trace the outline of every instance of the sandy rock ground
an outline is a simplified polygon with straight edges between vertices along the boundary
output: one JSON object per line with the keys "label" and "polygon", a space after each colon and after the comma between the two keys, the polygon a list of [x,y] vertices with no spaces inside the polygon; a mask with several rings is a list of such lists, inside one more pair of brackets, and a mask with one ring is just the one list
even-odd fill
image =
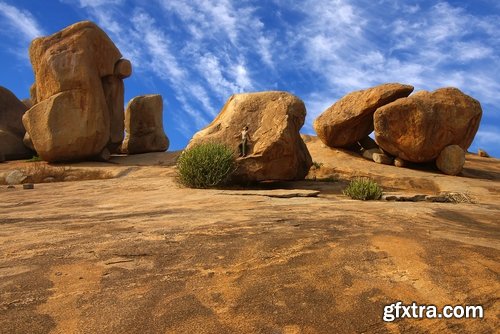
{"label": "sandy rock ground", "polygon": [[[0,186],[0,333],[410,333],[497,333],[500,327],[500,264],[500,232],[498,221],[500,210],[500,160],[468,155],[463,176],[451,177],[429,169],[418,170],[379,165],[344,151],[327,149],[313,137],[306,142],[314,160],[324,164],[312,177],[336,176],[336,182],[307,181],[272,184],[250,189],[196,190],[180,187],[175,180],[175,153],[159,153],[113,158],[111,163],[72,163],[71,168],[105,169],[115,176],[110,179],[36,184],[33,190]],[[476,203],[450,203],[353,201],[340,194],[348,179],[355,174],[373,177],[390,193],[433,194],[443,191],[467,191]],[[382,319],[384,305],[396,302],[443,305],[483,304],[485,319],[401,319],[386,324]],[[0,163],[0,173],[25,166],[26,162]]]}

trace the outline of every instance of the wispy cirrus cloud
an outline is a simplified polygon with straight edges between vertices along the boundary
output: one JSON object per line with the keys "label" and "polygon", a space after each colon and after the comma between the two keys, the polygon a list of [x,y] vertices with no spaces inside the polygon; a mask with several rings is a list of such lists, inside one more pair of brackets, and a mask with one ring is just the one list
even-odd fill
{"label": "wispy cirrus cloud", "polygon": [[[497,33],[500,29],[499,17],[494,15],[476,16],[468,12],[463,8],[446,2],[410,4],[396,0],[385,0],[368,2],[363,0],[309,1],[299,4],[292,1],[276,0],[281,6],[286,6],[298,14],[299,23],[288,32],[290,49],[288,59],[299,59],[294,64],[302,70],[305,66],[314,73],[320,85],[315,85],[315,91],[303,92],[306,100],[316,99],[325,100],[325,96],[331,96],[332,103],[341,96],[351,91],[386,82],[399,82],[412,84],[418,89],[434,89],[445,86],[455,86],[483,101],[492,104],[500,103],[500,96],[497,92],[500,74],[500,45]],[[314,109],[320,103],[308,103],[309,111],[316,117],[322,110]],[[305,55],[300,62],[300,54]]]}
{"label": "wispy cirrus cloud", "polygon": [[30,12],[6,3],[0,0],[0,16],[3,20],[5,24],[5,27],[10,27],[9,33],[13,33],[20,37],[26,41],[30,41],[45,34],[43,30],[38,22]]}
{"label": "wispy cirrus cloud", "polygon": [[8,46],[4,46],[4,49],[10,52],[20,59],[23,59],[25,64],[29,64],[28,54],[27,50],[30,43],[35,38],[45,35],[45,32],[38,21],[29,11],[9,4],[3,1],[0,1],[0,22],[3,29],[0,29],[0,33],[6,36],[12,43]]}
{"label": "wispy cirrus cloud", "polygon": [[[158,79],[173,92],[167,98],[180,104],[174,117],[183,134],[193,133],[213,118],[230,94],[247,91],[277,89],[288,90],[305,100],[308,111],[305,129],[312,130],[312,122],[319,113],[346,93],[386,82],[399,82],[412,84],[418,89],[432,90],[445,86],[455,86],[481,101],[485,109],[485,120],[491,122],[494,106],[500,104],[500,18],[498,13],[468,11],[467,2],[455,1],[349,0],[274,0],[262,2],[223,0],[158,0],[146,2],[135,0],[76,0],[72,2],[87,13],[108,32],[126,57],[131,59],[139,76]],[[497,4],[491,0],[477,0],[494,8]]]}

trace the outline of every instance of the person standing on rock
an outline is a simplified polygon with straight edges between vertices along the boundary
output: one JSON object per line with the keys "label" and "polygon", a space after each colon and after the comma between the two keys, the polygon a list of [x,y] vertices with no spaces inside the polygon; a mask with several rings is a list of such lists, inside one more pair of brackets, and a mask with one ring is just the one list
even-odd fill
{"label": "person standing on rock", "polygon": [[239,157],[246,157],[247,153],[247,144],[251,139],[248,131],[249,127],[247,126],[246,126],[242,129],[241,134],[241,141],[238,147],[239,149]]}

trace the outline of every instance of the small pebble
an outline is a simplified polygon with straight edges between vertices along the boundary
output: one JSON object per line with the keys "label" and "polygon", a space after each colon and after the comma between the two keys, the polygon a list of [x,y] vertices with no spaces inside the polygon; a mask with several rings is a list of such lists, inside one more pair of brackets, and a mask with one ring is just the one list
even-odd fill
{"label": "small pebble", "polygon": [[34,184],[32,183],[25,183],[27,184],[23,184],[23,189],[34,189]]}

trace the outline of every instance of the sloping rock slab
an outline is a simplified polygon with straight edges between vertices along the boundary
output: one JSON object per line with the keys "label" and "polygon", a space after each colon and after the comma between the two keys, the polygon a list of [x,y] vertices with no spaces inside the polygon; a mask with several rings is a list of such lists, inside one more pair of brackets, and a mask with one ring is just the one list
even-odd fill
{"label": "sloping rock slab", "polygon": [[275,189],[271,190],[245,190],[225,191],[220,194],[229,195],[256,196],[263,196],[277,198],[282,198],[305,197],[317,197],[320,193],[320,191],[310,190],[294,189],[290,190],[284,189]]}

